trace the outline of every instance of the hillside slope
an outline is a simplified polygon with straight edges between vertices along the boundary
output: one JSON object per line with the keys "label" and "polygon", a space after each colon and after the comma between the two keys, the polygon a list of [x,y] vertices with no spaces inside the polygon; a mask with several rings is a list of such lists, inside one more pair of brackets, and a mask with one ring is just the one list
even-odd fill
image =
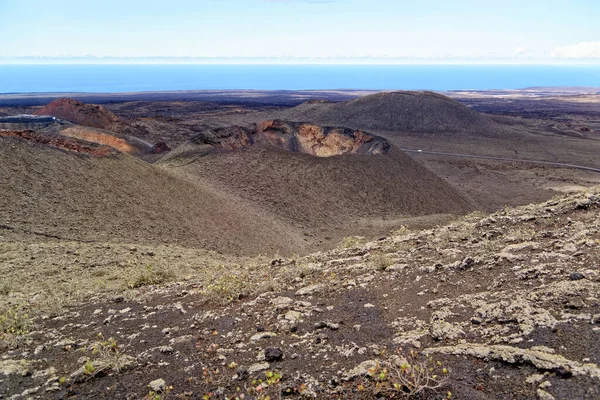
{"label": "hillside slope", "polygon": [[291,227],[249,204],[206,184],[198,186],[186,179],[127,155],[119,153],[100,158],[79,154],[16,138],[0,138],[0,224],[20,230],[75,240],[95,241],[99,240],[135,243],[175,243],[229,253],[253,254],[296,251],[305,247],[306,241]]}
{"label": "hillside slope", "polygon": [[36,111],[36,115],[48,115],[74,123],[79,125],[110,130],[118,122],[118,117],[102,106],[89,104],[85,104],[76,100],[65,98],[61,98],[53,101],[40,109]]}
{"label": "hillside slope", "polygon": [[[256,398],[260,396],[293,399],[412,399],[416,398],[493,400],[498,399],[600,399],[600,187],[579,194],[488,215],[472,215],[449,225],[421,231],[404,230],[378,240],[288,259],[229,264],[220,268],[198,266],[193,276],[171,276],[169,285],[152,285],[143,280],[135,289],[117,294],[84,297],[82,303],[31,322],[29,334],[14,337],[0,365],[4,380],[0,382],[1,395],[39,395],[47,399],[158,398]],[[100,262],[112,259],[128,262],[134,257],[122,246],[102,247],[53,241],[39,245],[13,244],[4,255],[3,269],[37,259],[55,262],[66,257],[95,256]],[[174,245],[154,255],[165,263],[195,263],[196,255]],[[41,293],[9,286],[10,299],[21,297],[36,306]],[[13,273],[21,278],[32,273],[23,267]],[[53,276],[75,281],[79,278],[70,274]],[[73,263],[65,263],[66,270],[74,271]]]}
{"label": "hillside slope", "polygon": [[299,227],[306,236],[323,243],[333,244],[346,236],[358,234],[372,235],[384,233],[393,227],[401,225],[406,218],[435,214],[463,214],[472,210],[473,206],[449,185],[396,148],[390,148],[388,154],[363,155],[345,154],[328,157],[318,157],[308,154],[290,151],[271,144],[271,136],[254,135],[254,145],[234,151],[214,149],[211,145],[193,140],[172,151],[160,161],[160,165],[176,173],[193,176],[201,181],[219,187],[225,192],[259,206],[266,212]]}

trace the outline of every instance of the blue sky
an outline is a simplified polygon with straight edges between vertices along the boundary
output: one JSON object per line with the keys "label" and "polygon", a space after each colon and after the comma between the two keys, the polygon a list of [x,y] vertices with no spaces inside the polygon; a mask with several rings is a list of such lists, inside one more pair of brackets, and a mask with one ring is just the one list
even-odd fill
{"label": "blue sky", "polygon": [[0,57],[48,57],[93,55],[99,57],[299,57],[346,58],[350,57],[424,59],[441,61],[462,60],[541,60],[570,62],[577,59],[600,59],[600,1],[596,0],[411,0],[165,0],[0,0]]}

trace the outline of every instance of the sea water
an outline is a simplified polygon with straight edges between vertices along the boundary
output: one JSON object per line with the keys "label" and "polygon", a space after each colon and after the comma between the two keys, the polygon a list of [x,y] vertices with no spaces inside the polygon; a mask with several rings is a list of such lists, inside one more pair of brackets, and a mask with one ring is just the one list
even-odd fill
{"label": "sea water", "polygon": [[516,89],[539,86],[578,86],[595,87],[600,86],[600,66],[588,65],[359,65],[215,65],[199,64],[91,65],[87,64],[19,65],[0,65],[0,93],[81,92],[93,92],[106,93],[175,90],[231,90],[235,89],[280,90],[358,89],[387,90],[409,90]]}

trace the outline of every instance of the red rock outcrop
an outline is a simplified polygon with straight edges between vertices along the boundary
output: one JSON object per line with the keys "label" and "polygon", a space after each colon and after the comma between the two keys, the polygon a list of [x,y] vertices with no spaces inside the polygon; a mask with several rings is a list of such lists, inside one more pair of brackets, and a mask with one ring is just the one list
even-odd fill
{"label": "red rock outcrop", "polygon": [[43,107],[34,114],[39,115],[48,115],[77,124],[85,126],[110,130],[118,120],[117,116],[103,107],[98,105],[85,104],[76,100],[65,98],[60,98]]}
{"label": "red rock outcrop", "polygon": [[211,145],[218,149],[233,150],[247,147],[257,142],[264,142],[290,152],[303,153],[319,157],[327,157],[344,154],[367,155],[385,154],[390,150],[390,143],[385,139],[362,131],[339,127],[325,127],[308,123],[299,123],[277,120],[268,120],[256,124],[254,129],[247,129],[237,126],[207,130],[191,138],[191,143]]}
{"label": "red rock outcrop", "polygon": [[338,127],[322,127],[318,125],[306,123],[301,124],[276,120],[262,122],[256,125],[256,134],[261,135],[271,144],[289,151],[309,154],[320,157],[326,157],[345,154],[367,155],[383,154],[389,152],[390,144],[386,139],[358,130]]}
{"label": "red rock outcrop", "polygon": [[114,149],[108,146],[100,145],[96,145],[84,142],[64,136],[53,134],[26,130],[24,131],[0,131],[0,137],[9,137],[20,138],[25,140],[74,152],[87,154],[98,157],[108,156],[109,154],[114,153]]}
{"label": "red rock outcrop", "polygon": [[125,140],[112,135],[87,128],[78,126],[76,127],[70,127],[60,132],[61,135],[67,136],[95,143],[112,147],[122,152],[131,154],[136,152],[136,149]]}

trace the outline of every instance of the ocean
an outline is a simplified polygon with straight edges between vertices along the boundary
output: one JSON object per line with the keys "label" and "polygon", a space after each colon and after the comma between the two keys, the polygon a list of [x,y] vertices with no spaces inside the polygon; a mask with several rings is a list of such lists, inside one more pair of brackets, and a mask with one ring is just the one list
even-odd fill
{"label": "ocean", "polygon": [[453,90],[516,89],[539,86],[600,86],[600,66],[586,65],[573,66],[545,65],[191,65],[163,64],[133,65],[8,65],[0,65],[0,93],[85,92],[107,93],[175,90],[231,90],[235,89],[284,90],[354,89],[375,90]]}

